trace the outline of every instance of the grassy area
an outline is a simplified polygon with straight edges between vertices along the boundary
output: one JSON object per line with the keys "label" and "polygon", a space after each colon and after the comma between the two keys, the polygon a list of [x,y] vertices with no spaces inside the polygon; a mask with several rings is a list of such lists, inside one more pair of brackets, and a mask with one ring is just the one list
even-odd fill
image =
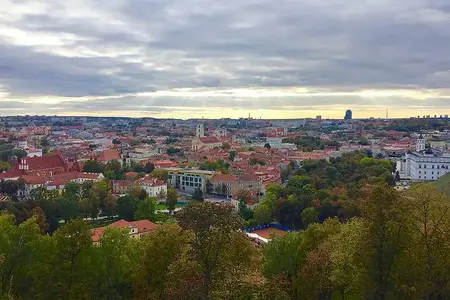
{"label": "grassy area", "polygon": [[[167,209],[167,205],[165,204],[157,204],[156,206],[156,210],[163,210]],[[185,205],[178,204],[177,203],[175,207],[178,208],[182,207]]]}
{"label": "grassy area", "polygon": [[104,227],[113,223],[119,219],[116,218],[112,218],[114,219],[102,219],[88,222],[91,229],[102,227]]}

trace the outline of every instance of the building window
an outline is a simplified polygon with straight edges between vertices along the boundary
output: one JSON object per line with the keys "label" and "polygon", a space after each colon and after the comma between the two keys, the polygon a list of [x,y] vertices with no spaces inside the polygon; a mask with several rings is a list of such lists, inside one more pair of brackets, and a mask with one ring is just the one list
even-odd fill
{"label": "building window", "polygon": [[419,163],[419,168],[421,168],[421,165]]}
{"label": "building window", "polygon": [[434,167],[436,166],[432,165],[432,169],[434,169]]}
{"label": "building window", "polygon": [[421,171],[419,171],[419,174],[421,174]]}

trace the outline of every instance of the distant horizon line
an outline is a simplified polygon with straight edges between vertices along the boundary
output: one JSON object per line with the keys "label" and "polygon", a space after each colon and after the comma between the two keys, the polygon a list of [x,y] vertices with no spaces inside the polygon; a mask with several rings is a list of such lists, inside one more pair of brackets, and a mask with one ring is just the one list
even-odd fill
{"label": "distant horizon line", "polygon": [[273,121],[278,120],[317,120],[320,115],[322,121],[323,120],[331,120],[335,121],[339,120],[343,121],[362,120],[387,120],[418,119],[424,120],[429,119],[449,119],[448,115],[437,116],[426,116],[425,118],[421,117],[412,116],[408,117],[391,117],[387,118],[377,117],[353,118],[349,120],[345,120],[344,118],[332,118],[322,117],[320,114],[314,117],[285,118],[276,118],[272,119],[266,118],[256,118],[248,117],[232,118],[228,117],[216,118],[210,118],[206,117],[198,118],[178,118],[174,117],[170,118],[162,118],[147,116],[149,117],[135,116],[100,116],[78,115],[69,116],[65,115],[33,115],[27,114],[25,115],[8,115],[0,116],[0,118],[29,117],[36,117],[59,118],[98,118],[121,119],[145,119],[168,120],[185,120],[183,121],[196,120],[200,121],[203,120],[269,120]]}

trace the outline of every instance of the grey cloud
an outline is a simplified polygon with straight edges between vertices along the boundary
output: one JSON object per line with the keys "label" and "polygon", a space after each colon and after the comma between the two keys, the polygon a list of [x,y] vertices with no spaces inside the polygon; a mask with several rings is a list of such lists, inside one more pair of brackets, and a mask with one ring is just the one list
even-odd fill
{"label": "grey cloud", "polygon": [[[43,0],[51,9],[42,14],[26,15],[16,21],[9,21],[5,24],[33,33],[70,33],[81,38],[61,47],[71,51],[91,49],[106,55],[98,57],[64,57],[48,47],[13,45],[0,37],[0,84],[6,87],[12,99],[28,96],[80,96],[128,94],[184,87],[198,87],[219,88],[305,86],[338,90],[355,90],[368,88],[383,89],[400,88],[409,89],[444,88],[450,83],[450,44],[446,42],[450,34],[450,6],[446,0],[400,0],[396,1],[378,0],[361,1],[351,0],[280,0],[224,1],[202,0],[101,0],[65,1]],[[392,98],[372,101],[357,97],[306,98],[261,100],[226,98],[211,103],[217,107],[247,107],[259,109],[293,105],[392,105]],[[141,99],[136,97],[129,102],[112,100],[92,101],[90,109],[102,110],[119,106],[131,110],[141,107],[211,106],[210,100],[201,99]],[[402,105],[422,105],[450,107],[444,100],[395,99]],[[83,3],[100,17],[77,14],[79,3]],[[106,56],[107,52],[116,50],[122,54]],[[74,105],[66,104],[68,110],[78,105]]]}

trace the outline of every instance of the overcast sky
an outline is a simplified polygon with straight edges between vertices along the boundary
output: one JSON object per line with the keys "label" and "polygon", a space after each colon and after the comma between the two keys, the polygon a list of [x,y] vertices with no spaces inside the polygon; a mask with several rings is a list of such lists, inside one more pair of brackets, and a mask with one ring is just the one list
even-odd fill
{"label": "overcast sky", "polygon": [[252,117],[275,118],[293,118],[319,115],[343,118],[346,109],[352,109],[356,117],[383,117],[387,108],[391,117],[450,114],[450,0],[151,0],[0,0],[0,115],[32,114],[141,116],[164,117],[243,117],[251,113]]}

